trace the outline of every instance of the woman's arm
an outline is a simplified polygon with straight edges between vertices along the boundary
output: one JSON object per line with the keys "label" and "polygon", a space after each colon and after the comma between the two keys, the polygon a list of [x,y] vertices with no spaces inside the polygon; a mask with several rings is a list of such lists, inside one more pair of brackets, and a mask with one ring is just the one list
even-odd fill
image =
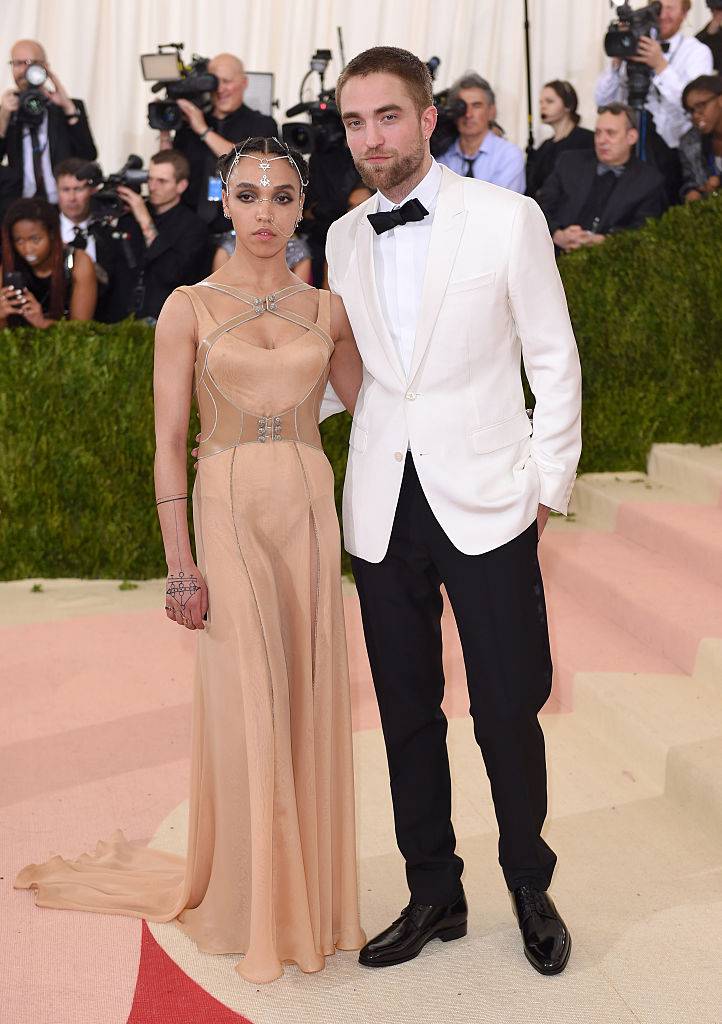
{"label": "woman's arm", "polygon": [[173,292],[165,303],[158,320],[155,333],[154,390],[156,443],[155,466],[155,485],[157,506],[168,571],[165,606],[168,617],[190,629],[204,628],[203,619],[208,607],[207,588],[195,563],[191,548],[187,520],[187,440],[196,352],[196,318],[190,302],[181,292]]}
{"label": "woman's arm", "polygon": [[86,321],[91,320],[95,312],[97,300],[97,279],[93,262],[86,252],[79,250],[75,250],[73,259],[72,280],[72,289],[69,316],[69,320]]}
{"label": "woman's arm", "polygon": [[363,370],[362,363],[341,296],[331,293],[331,335],[335,345],[330,366],[330,382],[334,390],[349,412],[353,414],[363,378]]}

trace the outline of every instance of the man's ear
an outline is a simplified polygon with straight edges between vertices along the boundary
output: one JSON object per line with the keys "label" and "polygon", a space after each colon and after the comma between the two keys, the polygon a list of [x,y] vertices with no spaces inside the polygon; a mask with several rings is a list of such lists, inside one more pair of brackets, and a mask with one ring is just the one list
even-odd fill
{"label": "man's ear", "polygon": [[184,178],[177,182],[177,188],[179,196],[183,194],[186,190],[189,184],[189,180]]}
{"label": "man's ear", "polygon": [[630,145],[634,148],[637,144],[639,139],[639,134],[638,130],[634,128],[630,128],[627,132],[627,139]]}

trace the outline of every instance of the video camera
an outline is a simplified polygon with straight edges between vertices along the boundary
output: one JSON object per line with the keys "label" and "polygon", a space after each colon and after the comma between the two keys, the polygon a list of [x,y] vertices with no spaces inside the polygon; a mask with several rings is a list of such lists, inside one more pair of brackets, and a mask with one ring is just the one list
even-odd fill
{"label": "video camera", "polygon": [[616,7],[617,18],[609,25],[604,42],[604,48],[607,55],[627,62],[628,98],[629,106],[640,110],[644,107],[654,71],[648,65],[629,59],[638,55],[639,43],[643,37],[659,39],[659,18],[662,8],[661,0],[653,0],[648,6],[634,10],[628,1]]}
{"label": "video camera", "polygon": [[160,44],[157,53],[142,54],[140,60],[144,80],[154,82],[151,91],[155,93],[165,89],[166,99],[151,102],[148,106],[148,119],[150,127],[157,130],[175,130],[183,124],[183,114],[176,100],[181,98],[188,99],[206,113],[210,111],[212,104],[211,94],[218,89],[218,78],[207,71],[210,59],[193,54],[190,65],[184,64],[182,59],[183,43]]}
{"label": "video camera", "polygon": [[92,161],[77,170],[76,177],[87,182],[92,187],[102,186],[92,195],[90,203],[91,219],[107,223],[116,220],[127,212],[127,207],[117,191],[118,185],[126,186],[140,194],[142,184],[148,182],[148,171],[142,168],[143,162],[141,157],[131,153],[121,169],[105,178],[99,165]]}
{"label": "video camera", "polygon": [[[345,146],[345,132],[338,108],[335,101],[335,90],[324,88],[324,75],[333,55],[329,49],[317,49],[310,61],[310,67],[302,81],[299,94],[300,102],[287,110],[286,117],[293,117],[301,113],[308,113],[311,123],[293,122],[284,123],[282,127],[282,136],[287,145],[303,153],[326,153]],[[315,73],[320,76],[320,90],[315,100],[308,102],[303,100],[303,92],[308,78]]]}
{"label": "video camera", "polygon": [[[433,95],[433,103],[437,110],[437,123],[430,140],[430,146],[433,157],[437,157],[446,152],[458,136],[458,130],[455,123],[466,113],[466,103],[462,100],[450,101],[450,89],[446,89]],[[433,83],[441,62],[440,58],[433,56],[426,63]]]}

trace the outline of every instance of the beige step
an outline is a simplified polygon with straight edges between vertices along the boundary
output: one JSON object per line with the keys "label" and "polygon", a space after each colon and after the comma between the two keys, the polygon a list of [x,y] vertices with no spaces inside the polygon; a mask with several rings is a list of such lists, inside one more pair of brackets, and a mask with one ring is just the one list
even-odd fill
{"label": "beige step", "polygon": [[718,504],[722,499],[722,444],[707,446],[671,444],[659,444],[652,447],[648,461],[648,473],[650,477],[686,495],[686,500],[712,504]]}

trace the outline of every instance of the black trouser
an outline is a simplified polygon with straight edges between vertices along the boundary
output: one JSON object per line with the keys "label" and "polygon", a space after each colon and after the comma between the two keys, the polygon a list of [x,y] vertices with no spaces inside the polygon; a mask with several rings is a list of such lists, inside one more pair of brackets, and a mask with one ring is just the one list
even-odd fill
{"label": "black trouser", "polygon": [[352,558],[362,613],[364,632],[380,711],[389,765],[397,842],[405,861],[412,901],[427,904],[450,904],[460,892],[463,862],[455,853],[455,837],[451,821],[451,786],[446,742],[447,722],[441,708],[444,689],[441,629],[442,599],[440,588],[443,583],[455,615],[462,646],[475,735],[489,776],[499,830],[499,861],[510,890],[528,881],[545,891],[550,882],[557,857],[540,836],[547,809],[545,747],[537,715],[550,693],[552,671],[543,588],[537,555],[537,522],[504,546],[478,556],[465,555],[455,548],[437,521],[425,497],[410,454],[407,459],[388,552],[380,564]]}

